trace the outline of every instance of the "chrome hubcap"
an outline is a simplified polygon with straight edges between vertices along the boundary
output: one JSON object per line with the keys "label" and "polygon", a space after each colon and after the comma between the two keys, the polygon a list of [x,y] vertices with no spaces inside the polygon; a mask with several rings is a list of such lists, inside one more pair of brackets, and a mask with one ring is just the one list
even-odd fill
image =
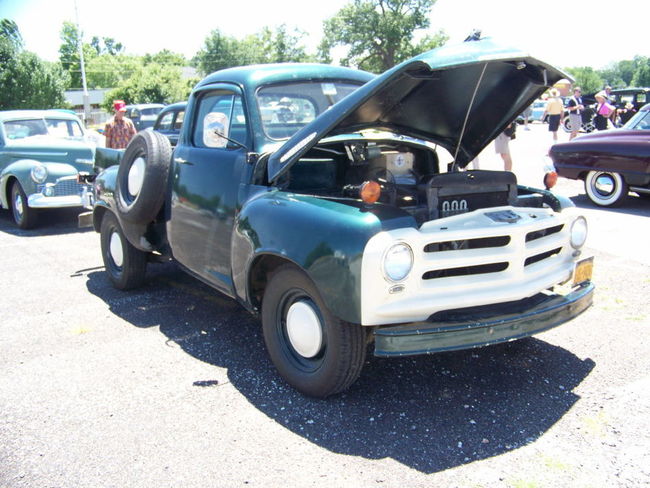
{"label": "chrome hubcap", "polygon": [[322,329],[320,320],[314,308],[308,303],[304,301],[293,303],[287,312],[286,324],[287,334],[291,345],[297,353],[306,358],[311,358],[317,355],[322,348],[323,340]]}
{"label": "chrome hubcap", "polygon": [[596,191],[602,195],[606,196],[612,194],[615,188],[615,183],[609,174],[602,174],[597,176],[594,184]]}
{"label": "chrome hubcap", "polygon": [[133,163],[129,169],[127,186],[129,194],[135,197],[137,197],[141,191],[144,179],[145,167],[146,164],[144,158],[138,157]]}
{"label": "chrome hubcap", "polygon": [[22,218],[23,212],[23,202],[21,197],[20,194],[17,194],[14,201],[13,206],[15,216],[19,218]]}
{"label": "chrome hubcap", "polygon": [[110,237],[109,248],[110,255],[113,262],[117,267],[122,267],[123,263],[123,251],[122,240],[117,232],[113,232]]}

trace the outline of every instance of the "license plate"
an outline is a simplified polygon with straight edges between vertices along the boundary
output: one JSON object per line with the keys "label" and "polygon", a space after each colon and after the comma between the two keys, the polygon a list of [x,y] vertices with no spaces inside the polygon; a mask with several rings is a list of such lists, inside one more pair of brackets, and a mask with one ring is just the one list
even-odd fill
{"label": "license plate", "polygon": [[594,259],[592,255],[592,257],[586,258],[577,262],[574,269],[573,280],[573,285],[575,286],[587,281],[591,280],[593,271],[593,263]]}

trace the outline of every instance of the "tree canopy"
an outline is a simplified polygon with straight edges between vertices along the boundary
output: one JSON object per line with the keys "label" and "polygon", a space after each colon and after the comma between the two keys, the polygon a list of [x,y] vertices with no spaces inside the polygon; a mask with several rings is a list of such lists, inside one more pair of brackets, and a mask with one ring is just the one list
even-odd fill
{"label": "tree canopy", "polygon": [[68,79],[58,64],[46,63],[33,53],[24,51],[22,37],[15,22],[3,18],[0,22],[0,87],[0,109],[4,110],[17,109],[45,109],[65,106],[64,89]]}
{"label": "tree canopy", "polygon": [[321,58],[331,59],[331,50],[339,45],[347,49],[347,55],[341,60],[342,64],[378,73],[384,71],[422,51],[436,47],[446,42],[447,36],[441,31],[434,34],[429,34],[419,43],[414,42],[416,32],[426,30],[430,25],[429,14],[436,0],[355,0],[342,8],[333,18],[324,21],[324,37],[320,47]]}
{"label": "tree canopy", "polygon": [[314,61],[314,56],[308,56],[302,41],[307,34],[297,29],[291,29],[284,24],[273,30],[267,26],[256,34],[250,35],[241,40],[224,34],[218,29],[213,30],[206,39],[203,47],[193,59],[194,65],[205,75],[218,70],[236,66],[256,64],[287,62],[299,62]]}

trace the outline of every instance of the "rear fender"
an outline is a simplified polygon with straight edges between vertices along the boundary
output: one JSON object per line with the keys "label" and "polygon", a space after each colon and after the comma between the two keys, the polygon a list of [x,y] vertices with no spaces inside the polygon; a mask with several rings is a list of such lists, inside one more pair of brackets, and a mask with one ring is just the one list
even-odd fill
{"label": "rear fender", "polygon": [[144,224],[136,224],[125,221],[120,216],[115,204],[115,191],[117,183],[117,174],[119,167],[114,165],[106,169],[97,175],[93,187],[95,202],[93,209],[93,227],[98,233],[101,229],[101,224],[106,212],[110,212],[114,214],[121,226],[125,236],[132,245],[138,249],[146,252],[150,252],[157,249],[151,242],[148,225]]}

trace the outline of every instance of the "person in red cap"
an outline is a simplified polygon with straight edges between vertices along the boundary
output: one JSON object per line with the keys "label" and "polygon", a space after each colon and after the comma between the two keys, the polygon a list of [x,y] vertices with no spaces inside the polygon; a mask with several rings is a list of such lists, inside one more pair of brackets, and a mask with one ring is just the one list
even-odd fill
{"label": "person in red cap", "polygon": [[104,133],[106,140],[106,148],[122,149],[126,147],[131,139],[137,132],[132,121],[123,114],[127,111],[124,100],[115,100],[113,104],[115,114],[113,118],[106,123]]}

